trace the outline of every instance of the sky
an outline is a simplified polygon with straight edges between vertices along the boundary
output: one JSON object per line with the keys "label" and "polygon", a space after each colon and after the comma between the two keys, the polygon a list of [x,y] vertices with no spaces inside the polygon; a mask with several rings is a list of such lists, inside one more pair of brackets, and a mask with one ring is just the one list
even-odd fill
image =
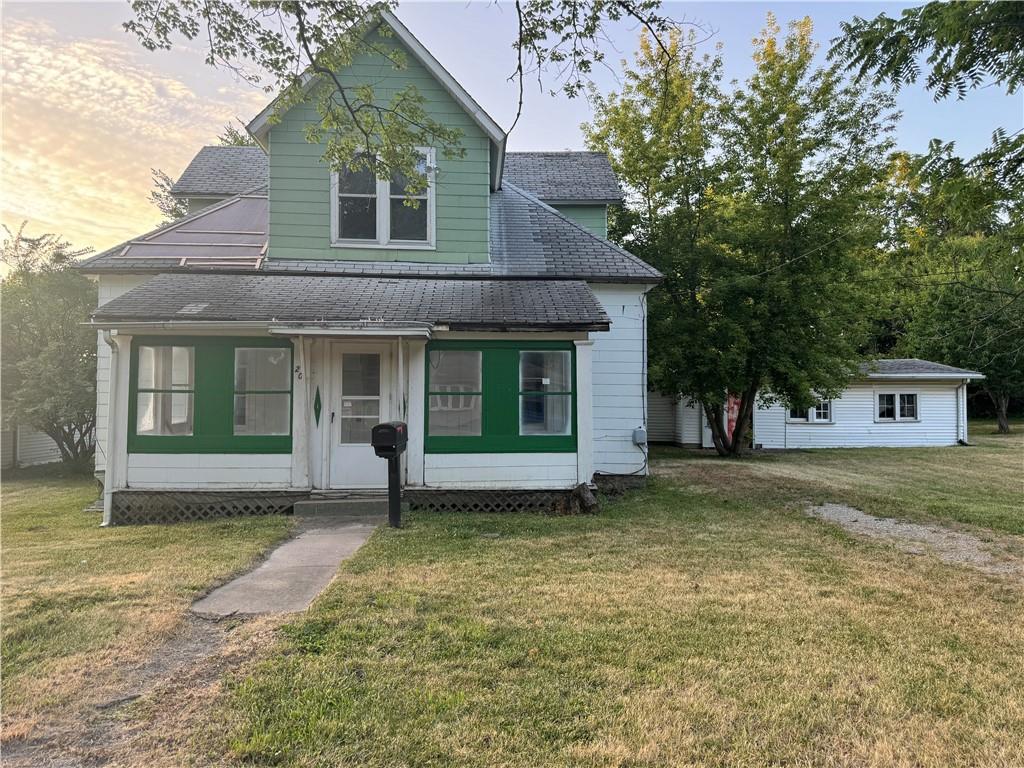
{"label": "sky", "polygon": [[[120,27],[131,14],[127,2],[12,2],[2,1],[2,92],[0,96],[0,221],[13,230],[27,219],[27,233],[57,232],[76,246],[105,249],[157,226],[161,216],[149,200],[152,167],[176,177],[202,145],[213,143],[225,124],[236,118],[247,123],[272,96],[204,63],[200,44],[183,41],[169,51],[147,52]],[[407,0],[400,4],[397,15],[499,124],[509,127],[515,115],[516,86],[507,80],[514,67],[515,11],[509,0],[469,2],[422,2]],[[742,79],[751,73],[751,42],[772,10],[782,24],[810,15],[823,55],[845,19],[898,14],[906,3],[792,2],[664,3],[665,11],[676,20],[696,21],[714,33],[705,49],[721,43],[727,79]],[[932,137],[955,142],[961,154],[972,155],[987,145],[997,126],[1012,132],[1024,128],[1024,94],[1009,96],[996,86],[970,92],[966,99],[937,102],[918,84],[898,93],[898,107],[903,113],[895,138],[901,149],[923,152]],[[549,95],[534,82],[527,85],[525,113],[508,140],[510,150],[583,149],[580,124],[592,116],[586,100]],[[639,31],[634,24],[623,22],[610,27],[607,67],[594,72],[595,86],[604,93],[620,88],[621,60],[632,55]],[[546,79],[546,89],[557,88],[557,80]]]}

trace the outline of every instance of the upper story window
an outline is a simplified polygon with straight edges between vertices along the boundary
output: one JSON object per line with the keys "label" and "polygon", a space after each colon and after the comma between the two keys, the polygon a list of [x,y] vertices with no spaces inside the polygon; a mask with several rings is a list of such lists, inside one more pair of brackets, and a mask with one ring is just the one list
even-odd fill
{"label": "upper story window", "polygon": [[398,173],[389,179],[378,179],[367,169],[347,170],[332,175],[332,245],[339,247],[433,248],[435,243],[435,202],[434,149],[423,148],[418,168],[428,178],[428,187],[421,194],[406,195],[407,178]]}

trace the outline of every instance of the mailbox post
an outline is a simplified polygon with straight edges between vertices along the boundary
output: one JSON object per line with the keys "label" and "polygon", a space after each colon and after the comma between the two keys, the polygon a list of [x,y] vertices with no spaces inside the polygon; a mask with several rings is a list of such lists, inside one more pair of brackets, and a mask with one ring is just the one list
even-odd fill
{"label": "mailbox post", "polygon": [[397,529],[401,524],[400,456],[405,451],[407,443],[407,424],[395,421],[378,424],[372,428],[371,437],[371,443],[377,456],[388,460],[389,525]]}

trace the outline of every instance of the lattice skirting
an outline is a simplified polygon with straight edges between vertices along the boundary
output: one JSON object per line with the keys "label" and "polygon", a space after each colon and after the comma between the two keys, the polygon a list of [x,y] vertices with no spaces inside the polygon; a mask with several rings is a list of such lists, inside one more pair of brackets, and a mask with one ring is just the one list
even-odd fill
{"label": "lattice skirting", "polygon": [[585,497],[590,492],[577,489],[557,490],[496,490],[474,489],[470,490],[404,489],[403,499],[409,503],[411,510],[425,510],[447,512],[511,513],[524,512],[546,514],[575,514],[594,511],[596,504],[591,504]]}
{"label": "lattice skirting", "polygon": [[307,498],[310,494],[300,491],[268,491],[250,490],[228,491],[157,491],[123,490],[114,492],[112,500],[112,525],[188,522],[228,517],[290,513],[295,502]]}

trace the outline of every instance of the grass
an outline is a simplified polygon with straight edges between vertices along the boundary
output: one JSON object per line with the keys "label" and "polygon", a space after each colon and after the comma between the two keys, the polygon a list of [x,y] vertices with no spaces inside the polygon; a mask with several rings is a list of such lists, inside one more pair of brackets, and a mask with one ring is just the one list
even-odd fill
{"label": "grass", "polygon": [[2,538],[2,662],[5,738],[29,732],[36,717],[48,717],[101,693],[103,686],[122,669],[140,660],[175,629],[191,600],[214,583],[243,568],[286,532],[290,522],[282,518],[255,518],[164,526],[100,528],[101,514],[82,510],[97,497],[94,479],[64,472],[53,466],[4,473],[2,488],[3,523]]}
{"label": "grass", "polygon": [[607,505],[598,516],[566,518],[415,513],[402,531],[379,530],[307,614],[284,626],[275,652],[231,678],[224,703],[209,727],[210,761],[303,766],[1018,766],[1024,764],[1024,596],[1021,585],[860,540],[802,514],[801,504],[818,499],[857,504],[880,514],[964,522],[998,531],[1020,531],[1020,438],[989,438],[975,428],[978,447],[920,451],[794,452],[734,463],[669,449],[654,460],[657,476],[649,488]]}

